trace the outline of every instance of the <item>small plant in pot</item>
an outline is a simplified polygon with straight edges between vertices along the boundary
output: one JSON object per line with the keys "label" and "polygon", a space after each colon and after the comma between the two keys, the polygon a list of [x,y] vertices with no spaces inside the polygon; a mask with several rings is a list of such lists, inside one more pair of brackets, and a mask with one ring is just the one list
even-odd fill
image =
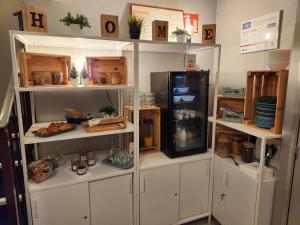
{"label": "small plant in pot", "polygon": [[116,110],[113,106],[104,106],[106,107],[102,107],[99,111],[101,115],[100,116],[104,118],[108,118],[117,116],[118,114]]}
{"label": "small plant in pot", "polygon": [[89,28],[91,27],[87,18],[83,15],[81,15],[77,14],[76,17],[73,17],[69,11],[66,16],[62,19],[60,19],[60,22],[63,22],[66,26],[70,26],[72,31],[74,32],[78,32],[82,31],[84,27],[88,27]]}
{"label": "small plant in pot", "polygon": [[188,32],[184,29],[183,29],[176,27],[176,30],[171,32],[171,37],[176,37],[178,43],[179,42],[186,42],[188,36],[189,36]]}
{"label": "small plant in pot", "polygon": [[78,85],[78,72],[75,66],[73,64],[70,72],[70,76],[72,84],[72,87],[77,87]]}
{"label": "small plant in pot", "polygon": [[143,19],[136,16],[130,16],[127,21],[129,26],[129,31],[131,40],[132,39],[140,39],[141,30],[143,25],[143,21],[144,21]]}
{"label": "small plant in pot", "polygon": [[81,71],[81,80],[83,87],[88,87],[89,85],[89,76],[87,72],[85,64],[84,63]]}

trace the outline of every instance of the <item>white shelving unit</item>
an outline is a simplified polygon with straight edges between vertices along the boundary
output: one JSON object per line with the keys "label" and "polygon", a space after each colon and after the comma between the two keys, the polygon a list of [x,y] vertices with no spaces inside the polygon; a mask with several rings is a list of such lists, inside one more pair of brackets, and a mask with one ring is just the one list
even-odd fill
{"label": "white shelving unit", "polygon": [[[138,110],[139,72],[139,68],[143,65],[139,65],[140,57],[140,52],[167,53],[183,53],[181,54],[194,53],[210,49],[215,51],[217,62],[215,71],[213,71],[213,80],[214,86],[218,86],[220,53],[221,45],[206,45],[195,43],[181,43],[135,40],[109,39],[97,37],[80,37],[53,35],[45,33],[37,33],[17,31],[10,31],[10,39],[13,67],[13,72],[15,84],[16,99],[21,145],[21,149],[25,187],[27,208],[29,224],[33,224],[30,200],[30,194],[46,190],[66,187],[72,185],[100,180],[118,176],[132,174],[133,180],[133,217],[134,225],[138,225],[140,220],[139,216],[140,192],[140,171],[171,165],[175,165],[204,160],[209,160],[209,189],[208,208],[207,212],[177,221],[176,224],[179,224],[201,218],[207,217],[211,218],[212,212],[212,201],[214,153],[214,142],[216,122],[216,109],[215,107],[213,117],[209,117],[209,121],[213,123],[212,146],[207,153],[175,159],[170,159],[162,153],[156,153],[143,156],[139,156],[139,114]],[[16,48],[16,40],[22,43],[26,51],[30,51],[30,46],[38,46],[39,49],[64,48],[73,49],[82,51],[87,50],[99,51],[106,55],[110,51],[117,55],[122,55],[122,51],[127,51],[132,52],[132,61],[131,68],[128,72],[132,79],[129,85],[109,86],[72,87],[67,85],[56,87],[28,87],[30,88],[19,87],[19,80],[18,75],[19,69]],[[91,91],[116,90],[118,94],[119,111],[122,112],[123,102],[123,91],[129,89],[133,89],[134,93],[134,120],[133,124],[128,122],[126,129],[94,133],[86,133],[83,128],[79,126],[74,130],[63,134],[46,138],[40,138],[32,135],[32,132],[38,128],[47,126],[51,121],[40,123],[36,122],[34,113],[35,109],[35,94],[40,93],[72,92],[77,93]],[[28,180],[26,152],[26,145],[33,144],[35,152],[38,152],[38,144],[45,143],[63,141],[108,135],[124,134],[125,133],[134,133],[134,168],[127,170],[123,170],[107,166],[101,163],[105,155],[98,155],[98,162],[96,166],[91,168],[86,175],[79,177],[68,170],[69,164],[59,167],[56,172],[55,176],[44,182],[39,184],[35,184]],[[29,130],[24,130],[22,114],[22,101],[21,96],[24,92],[28,92],[30,96],[32,116],[32,124]],[[215,92],[214,102],[216,102],[217,88]]]}

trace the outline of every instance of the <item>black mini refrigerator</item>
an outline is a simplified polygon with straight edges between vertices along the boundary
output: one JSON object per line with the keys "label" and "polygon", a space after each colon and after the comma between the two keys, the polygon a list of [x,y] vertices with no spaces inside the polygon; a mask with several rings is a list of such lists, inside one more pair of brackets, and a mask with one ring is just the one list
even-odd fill
{"label": "black mini refrigerator", "polygon": [[171,158],[172,158],[207,152],[207,134],[208,112],[208,100],[209,78],[209,71],[197,71],[193,72],[155,72],[151,73],[151,92],[155,92],[156,104],[161,107],[161,149]]}

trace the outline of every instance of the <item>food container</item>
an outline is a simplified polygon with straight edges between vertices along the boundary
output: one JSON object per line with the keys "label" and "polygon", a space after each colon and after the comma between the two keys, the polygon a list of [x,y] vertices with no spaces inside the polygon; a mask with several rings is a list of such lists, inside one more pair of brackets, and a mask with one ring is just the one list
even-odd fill
{"label": "food container", "polygon": [[82,175],[86,174],[88,169],[87,165],[87,161],[80,161],[80,162],[77,168],[77,173],[78,175]]}
{"label": "food container", "polygon": [[52,85],[53,81],[52,77],[51,72],[44,72],[44,81],[45,85]]}
{"label": "food container", "polygon": [[192,110],[189,112],[190,118],[195,118],[196,116],[196,111]]}
{"label": "food container", "polygon": [[241,157],[242,161],[246,163],[250,163],[253,162],[254,152],[255,145],[253,143],[249,142],[244,142],[242,143],[241,152]]}
{"label": "food container", "polygon": [[84,152],[80,152],[80,161],[87,161],[87,152],[83,151]]}
{"label": "food container", "polygon": [[230,140],[226,138],[218,138],[217,140],[216,147],[216,151],[217,155],[223,158],[226,158],[230,156]]}
{"label": "food container", "polygon": [[71,159],[71,167],[72,171],[77,171],[77,167],[79,166],[80,161],[80,157],[81,156],[77,155],[72,158]]}
{"label": "food container", "polygon": [[96,157],[94,152],[88,152],[87,157],[87,162],[88,166],[94,166],[96,163]]}
{"label": "food container", "polygon": [[52,77],[53,85],[61,85],[62,83],[63,73],[58,71],[52,73]]}
{"label": "food container", "polygon": [[241,150],[241,146],[242,138],[239,136],[233,136],[231,146],[231,153],[235,155],[240,155]]}
{"label": "food container", "polygon": [[38,160],[30,163],[28,168],[29,168],[30,173],[34,182],[39,183],[44,181],[51,177],[53,174],[53,168],[51,162],[47,160]]}
{"label": "food container", "polygon": [[181,96],[174,96],[173,99],[174,102],[177,103],[175,102],[180,102],[181,100]]}
{"label": "food container", "polygon": [[107,84],[107,77],[105,72],[96,72],[95,75],[97,83],[101,85]]}
{"label": "food container", "polygon": [[181,96],[182,100],[185,102],[190,102],[194,100],[195,96],[191,95],[183,95],[185,96]]}
{"label": "food container", "polygon": [[111,80],[112,79],[111,83],[114,84],[120,84],[121,82],[121,76],[120,72],[115,72],[111,73],[111,78],[112,76]]}
{"label": "food container", "polygon": [[178,87],[180,88],[176,88],[176,92],[182,94],[187,93],[188,92],[190,88],[188,87]]}
{"label": "food container", "polygon": [[32,72],[33,82],[34,85],[39,85],[44,86],[45,84],[45,79],[44,72],[40,71],[34,71],[36,72]]}

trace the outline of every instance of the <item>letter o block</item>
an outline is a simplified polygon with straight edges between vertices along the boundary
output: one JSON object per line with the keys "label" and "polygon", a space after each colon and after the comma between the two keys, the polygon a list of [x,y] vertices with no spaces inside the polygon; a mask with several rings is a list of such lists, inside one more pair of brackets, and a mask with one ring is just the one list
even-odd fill
{"label": "letter o block", "polygon": [[168,35],[169,37],[168,30],[168,21],[166,21],[154,20],[152,23],[152,40],[163,41],[168,41]]}
{"label": "letter o block", "polygon": [[118,16],[110,15],[101,15],[101,31],[102,37],[106,37],[117,38],[119,37],[119,29]]}

